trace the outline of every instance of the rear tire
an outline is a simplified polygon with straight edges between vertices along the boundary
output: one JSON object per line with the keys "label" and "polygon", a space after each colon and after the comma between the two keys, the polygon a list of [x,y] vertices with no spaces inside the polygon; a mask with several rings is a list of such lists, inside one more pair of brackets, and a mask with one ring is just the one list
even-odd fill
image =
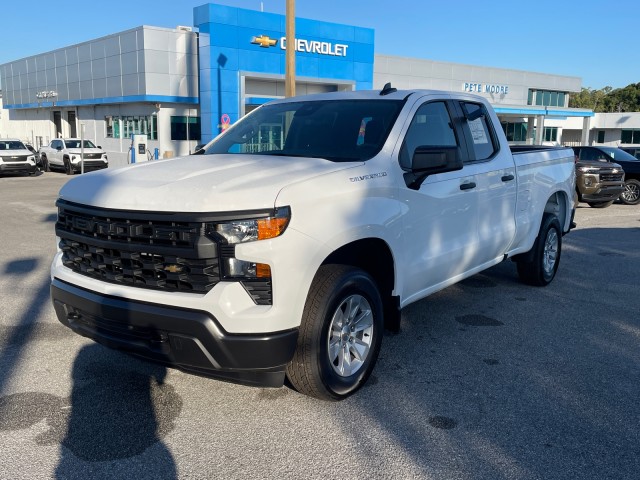
{"label": "rear tire", "polygon": [[637,205],[640,201],[640,181],[634,179],[630,179],[625,181],[625,191],[621,194],[620,199],[621,202],[627,205]]}
{"label": "rear tire", "polygon": [[298,392],[320,399],[334,401],[341,400],[352,394],[364,384],[374,367],[380,348],[384,326],[382,301],[377,286],[372,278],[363,270],[343,265],[325,265],[320,267],[312,283],[305,305],[295,354],[286,371],[288,379]]}
{"label": "rear tire", "polygon": [[556,216],[545,212],[538,236],[531,251],[521,260],[517,261],[517,268],[520,279],[527,284],[535,286],[546,286],[554,279],[560,262],[562,241],[562,233],[559,221]]}
{"label": "rear tire", "polygon": [[588,202],[588,205],[593,208],[606,208],[613,204],[613,201],[609,201],[607,202]]}

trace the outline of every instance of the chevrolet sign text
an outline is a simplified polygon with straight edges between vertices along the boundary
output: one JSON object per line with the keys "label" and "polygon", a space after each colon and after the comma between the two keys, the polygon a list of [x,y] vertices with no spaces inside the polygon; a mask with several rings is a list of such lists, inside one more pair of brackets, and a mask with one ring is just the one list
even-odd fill
{"label": "chevrolet sign text", "polygon": [[[328,42],[324,42],[295,38],[295,51],[313,53],[324,55],[337,56],[346,57],[348,45],[344,44],[335,44]],[[282,50],[286,50],[286,37],[281,37],[280,42],[280,46]]]}

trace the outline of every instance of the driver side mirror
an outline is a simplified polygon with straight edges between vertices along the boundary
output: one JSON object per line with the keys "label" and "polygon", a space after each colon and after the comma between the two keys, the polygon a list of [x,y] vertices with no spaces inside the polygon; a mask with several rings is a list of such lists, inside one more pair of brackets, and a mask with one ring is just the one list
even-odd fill
{"label": "driver side mirror", "polygon": [[417,191],[423,182],[429,175],[460,170],[463,168],[463,162],[459,155],[457,146],[420,146],[415,149],[412,159],[410,171],[404,174],[405,181],[408,187]]}

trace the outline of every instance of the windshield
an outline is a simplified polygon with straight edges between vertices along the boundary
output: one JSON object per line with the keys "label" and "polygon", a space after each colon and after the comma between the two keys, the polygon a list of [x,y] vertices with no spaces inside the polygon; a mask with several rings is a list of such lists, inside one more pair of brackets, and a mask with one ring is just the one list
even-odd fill
{"label": "windshield", "polygon": [[404,102],[400,100],[331,100],[268,104],[260,107],[237,123],[207,147],[205,154],[252,154],[322,158],[333,161],[362,161],[373,157],[380,151],[401,109]]}
{"label": "windshield", "polygon": [[19,141],[0,141],[0,151],[5,150],[24,150],[26,149],[23,143]]}
{"label": "windshield", "polygon": [[638,161],[635,157],[627,152],[618,148],[604,147],[600,147],[600,149],[615,160],[630,161]]}
{"label": "windshield", "polygon": [[[66,148],[70,149],[73,148],[81,148],[81,140],[66,140],[64,141]],[[89,140],[84,140],[84,148],[96,148],[96,146]]]}

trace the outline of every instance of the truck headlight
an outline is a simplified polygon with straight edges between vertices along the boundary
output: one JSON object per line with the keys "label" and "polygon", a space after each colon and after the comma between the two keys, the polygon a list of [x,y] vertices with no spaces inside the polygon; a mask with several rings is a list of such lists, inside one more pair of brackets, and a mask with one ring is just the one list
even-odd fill
{"label": "truck headlight", "polygon": [[209,238],[216,239],[221,245],[222,274],[224,278],[236,279],[244,283],[248,281],[271,281],[271,269],[269,265],[252,261],[242,260],[235,257],[235,245],[243,243],[274,238],[283,234],[287,227],[291,217],[291,211],[289,207],[282,207],[275,210],[274,214],[258,218],[206,223],[205,233]]}
{"label": "truck headlight", "polygon": [[290,219],[291,214],[289,206],[277,209],[275,215],[264,218],[232,221],[221,223],[208,224],[207,229],[216,233],[226,239],[228,244],[236,244],[259,240],[274,238],[279,236],[285,231]]}
{"label": "truck headlight", "polygon": [[589,167],[579,167],[579,171],[585,173],[597,172],[598,169],[597,168]]}

